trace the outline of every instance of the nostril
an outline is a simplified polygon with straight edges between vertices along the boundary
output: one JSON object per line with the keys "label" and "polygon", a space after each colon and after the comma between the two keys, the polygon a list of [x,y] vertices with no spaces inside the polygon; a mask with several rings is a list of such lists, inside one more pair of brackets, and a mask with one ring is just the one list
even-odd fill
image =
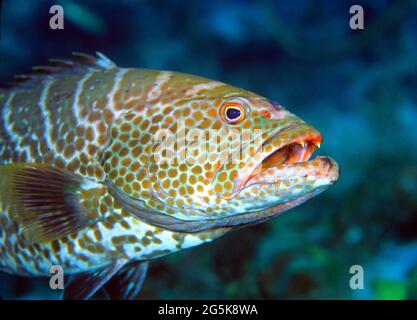
{"label": "nostril", "polygon": [[282,106],[278,103],[274,101],[270,100],[268,100],[269,102],[275,110],[279,111],[285,108],[282,107],[284,106]]}
{"label": "nostril", "polygon": [[269,118],[267,119],[271,118],[271,113],[269,111],[265,110],[261,110],[260,114],[261,112],[261,115],[265,118]]}

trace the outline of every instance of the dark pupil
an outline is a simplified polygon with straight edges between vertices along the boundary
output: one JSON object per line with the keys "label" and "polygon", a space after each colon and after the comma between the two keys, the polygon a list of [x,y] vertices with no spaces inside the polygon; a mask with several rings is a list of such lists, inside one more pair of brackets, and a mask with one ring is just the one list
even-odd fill
{"label": "dark pupil", "polygon": [[226,115],[229,120],[233,120],[239,118],[241,114],[241,111],[239,109],[233,108],[229,108],[228,110],[227,108]]}

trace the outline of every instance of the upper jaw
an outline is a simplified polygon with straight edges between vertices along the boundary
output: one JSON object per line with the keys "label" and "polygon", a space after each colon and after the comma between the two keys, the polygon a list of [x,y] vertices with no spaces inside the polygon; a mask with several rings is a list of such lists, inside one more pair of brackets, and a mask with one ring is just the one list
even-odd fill
{"label": "upper jaw", "polygon": [[322,140],[322,134],[314,128],[307,124],[302,122],[297,122],[282,130],[281,130],[264,142],[259,157],[261,161],[253,172],[256,173],[270,167],[285,163],[297,163],[307,161],[316,149],[320,147]]}

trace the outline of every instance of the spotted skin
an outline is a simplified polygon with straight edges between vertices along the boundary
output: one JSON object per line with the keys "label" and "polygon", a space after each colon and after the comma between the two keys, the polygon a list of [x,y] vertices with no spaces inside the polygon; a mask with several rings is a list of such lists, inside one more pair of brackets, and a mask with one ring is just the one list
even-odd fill
{"label": "spotted skin", "polygon": [[[321,141],[320,133],[277,104],[255,94],[220,82],[186,74],[164,71],[119,68],[103,56],[95,58],[89,56],[76,62],[60,60],[58,72],[48,72],[20,82],[10,88],[0,90],[1,123],[0,128],[0,164],[25,163],[44,164],[70,172],[84,179],[86,183],[80,199],[86,215],[98,221],[89,227],[51,242],[31,242],[15,218],[13,209],[2,203],[0,218],[0,269],[9,273],[27,275],[47,275],[51,265],[60,264],[67,274],[75,274],[107,265],[111,259],[148,260],[210,241],[237,227],[223,224],[197,232],[184,232],[162,227],[143,220],[130,212],[110,191],[115,188],[131,199],[138,200],[146,210],[184,221],[209,221],[240,216],[250,222],[261,222],[303,202],[322,191],[337,180],[338,170],[335,161],[319,157],[306,161]],[[244,106],[246,114],[242,122],[231,125],[225,121],[222,110],[226,104]],[[156,158],[167,140],[157,139],[162,129],[171,132],[185,132],[185,137],[179,133],[168,145],[173,147],[177,158],[162,151],[162,162]],[[253,136],[241,143],[234,143],[245,130],[258,133],[259,144],[254,144]],[[232,161],[222,157],[222,150],[227,150],[230,156],[244,150],[244,154]]]}

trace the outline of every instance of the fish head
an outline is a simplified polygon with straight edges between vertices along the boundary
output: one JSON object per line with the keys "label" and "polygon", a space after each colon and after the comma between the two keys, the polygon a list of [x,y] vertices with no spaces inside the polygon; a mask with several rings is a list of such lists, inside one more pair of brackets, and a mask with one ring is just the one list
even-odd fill
{"label": "fish head", "polygon": [[[212,181],[212,189],[216,196],[229,201],[231,206],[235,206],[234,214],[261,210],[267,210],[274,208],[276,212],[283,208],[287,210],[290,204],[298,205],[323,191],[336,182],[339,176],[339,168],[336,162],[329,157],[319,156],[310,160],[312,155],[322,143],[322,135],[318,130],[311,126],[276,102],[260,97],[235,97],[224,102],[219,110],[219,116],[227,126],[239,129],[241,139],[238,144],[237,150],[233,150],[229,153],[233,156],[221,164],[216,172]],[[244,116],[235,123],[228,124],[227,113],[230,105],[244,110]]]}
{"label": "fish head", "polygon": [[231,225],[245,224],[261,221],[297,205],[320,193],[336,182],[339,176],[339,167],[332,158],[321,156],[309,159],[322,141],[322,135],[314,128],[279,104],[248,91],[214,81],[208,81],[201,85],[176,88],[184,95],[168,99],[160,98],[153,108],[139,112],[127,113],[116,120],[112,131],[112,141],[104,163],[104,168],[117,192],[119,199],[128,197],[131,210],[140,205],[143,211],[186,221],[217,221],[217,225],[224,223]]}

